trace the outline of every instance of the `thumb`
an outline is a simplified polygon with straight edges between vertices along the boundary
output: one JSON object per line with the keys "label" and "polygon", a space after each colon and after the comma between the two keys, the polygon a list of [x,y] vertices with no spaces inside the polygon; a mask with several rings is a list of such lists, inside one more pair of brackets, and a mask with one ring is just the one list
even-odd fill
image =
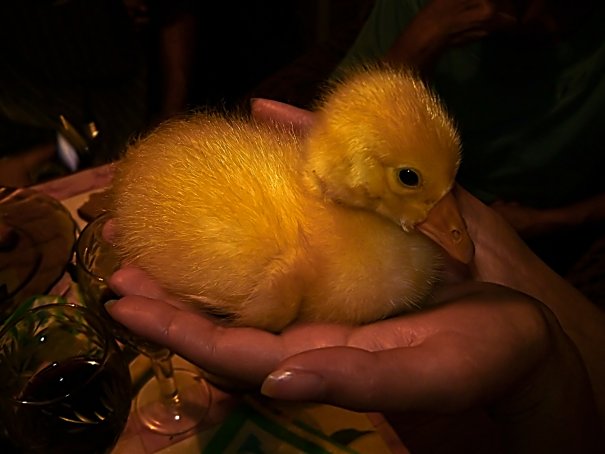
{"label": "thumb", "polygon": [[434,379],[441,374],[435,373],[435,362],[428,360],[425,355],[421,359],[417,350],[402,348],[373,352],[351,347],[331,347],[307,351],[293,356],[281,363],[279,367],[264,380],[261,392],[268,397],[285,400],[321,402],[357,411],[402,411],[431,408],[450,392]]}
{"label": "thumb", "polygon": [[312,112],[287,104],[276,101],[260,98],[256,98],[251,101],[251,110],[253,118],[258,121],[286,125],[291,125],[296,133],[304,136],[312,126],[314,121],[314,116]]}

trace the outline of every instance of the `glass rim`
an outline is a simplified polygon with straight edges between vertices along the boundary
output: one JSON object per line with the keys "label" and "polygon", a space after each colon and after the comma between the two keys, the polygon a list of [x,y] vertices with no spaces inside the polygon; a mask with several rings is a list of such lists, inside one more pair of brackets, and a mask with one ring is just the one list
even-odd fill
{"label": "glass rim", "polygon": [[107,278],[100,276],[92,271],[85,263],[82,256],[85,250],[82,250],[81,244],[83,236],[91,231],[95,225],[103,219],[109,219],[112,217],[110,212],[104,212],[86,224],[80,233],[76,241],[74,246],[75,254],[75,266],[82,269],[85,273],[94,278],[100,282],[106,283],[108,276]]}
{"label": "glass rim", "polygon": [[47,304],[29,309],[9,323],[4,325],[0,330],[0,339],[7,335],[9,330],[24,319],[29,314],[59,307],[68,307],[73,310],[82,312],[86,318],[88,323],[92,325],[93,329],[101,334],[102,348],[103,354],[99,359],[99,365],[93,373],[83,381],[78,383],[67,392],[52,398],[52,399],[29,401],[10,396],[10,400],[15,403],[20,405],[35,406],[42,406],[52,404],[60,401],[68,397],[84,387],[94,379],[102,371],[108,360],[112,349],[119,349],[115,340],[111,332],[102,322],[99,316],[91,310],[84,306],[72,303],[54,303],[52,304]]}

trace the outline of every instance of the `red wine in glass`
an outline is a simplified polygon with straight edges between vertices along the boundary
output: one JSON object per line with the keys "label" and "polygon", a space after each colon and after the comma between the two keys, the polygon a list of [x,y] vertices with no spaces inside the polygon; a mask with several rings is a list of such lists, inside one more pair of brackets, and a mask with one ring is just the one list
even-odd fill
{"label": "red wine in glass", "polygon": [[[74,453],[78,452],[101,453],[107,452],[116,442],[128,417],[130,405],[123,404],[130,401],[130,391],[124,385],[129,379],[121,365],[111,360],[104,365],[95,360],[82,357],[51,364],[33,376],[18,398],[14,418],[18,425],[18,430],[21,446],[29,451]],[[44,411],[40,411],[40,406],[44,406]]]}
{"label": "red wine in glass", "polygon": [[114,446],[125,426],[129,415],[132,396],[132,386],[128,363],[112,335],[97,316],[86,308],[70,304],[49,304],[24,311],[16,311],[15,316],[7,321],[0,331],[0,404],[0,415],[10,440],[21,452],[42,453],[107,453]]}

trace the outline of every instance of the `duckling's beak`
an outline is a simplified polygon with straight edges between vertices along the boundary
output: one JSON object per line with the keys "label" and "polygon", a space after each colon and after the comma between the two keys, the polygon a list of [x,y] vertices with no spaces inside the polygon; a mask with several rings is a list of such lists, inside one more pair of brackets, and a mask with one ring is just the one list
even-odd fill
{"label": "duckling's beak", "polygon": [[429,211],[428,216],[425,221],[417,225],[418,230],[423,233],[441,246],[454,258],[462,262],[467,264],[473,259],[474,253],[474,245],[469,235],[464,221],[459,211],[455,197],[449,192]]}

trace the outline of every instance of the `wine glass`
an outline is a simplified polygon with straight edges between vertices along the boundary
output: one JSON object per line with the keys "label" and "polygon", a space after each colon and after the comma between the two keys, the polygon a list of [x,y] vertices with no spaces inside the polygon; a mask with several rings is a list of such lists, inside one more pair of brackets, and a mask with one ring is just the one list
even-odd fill
{"label": "wine glass", "polygon": [[126,424],[131,404],[132,388],[128,364],[114,338],[97,315],[84,307],[72,304],[50,304],[23,311],[18,311],[6,321],[0,333],[0,380],[2,387],[0,394],[0,410],[4,424],[12,442],[22,451],[38,453],[81,452],[94,453],[107,453],[114,446]]}
{"label": "wine glass", "polygon": [[82,231],[76,243],[76,278],[82,298],[86,305],[102,316],[118,340],[149,358],[154,376],[137,393],[135,404],[138,415],[145,426],[156,432],[169,435],[184,433],[197,426],[204,420],[210,403],[210,393],[207,383],[200,374],[188,369],[172,367],[172,354],[168,349],[160,347],[133,334],[110,317],[104,307],[104,302],[117,297],[107,285],[107,280],[119,266],[119,260],[112,245],[102,238],[102,228],[110,217],[106,212],[92,221]]}

